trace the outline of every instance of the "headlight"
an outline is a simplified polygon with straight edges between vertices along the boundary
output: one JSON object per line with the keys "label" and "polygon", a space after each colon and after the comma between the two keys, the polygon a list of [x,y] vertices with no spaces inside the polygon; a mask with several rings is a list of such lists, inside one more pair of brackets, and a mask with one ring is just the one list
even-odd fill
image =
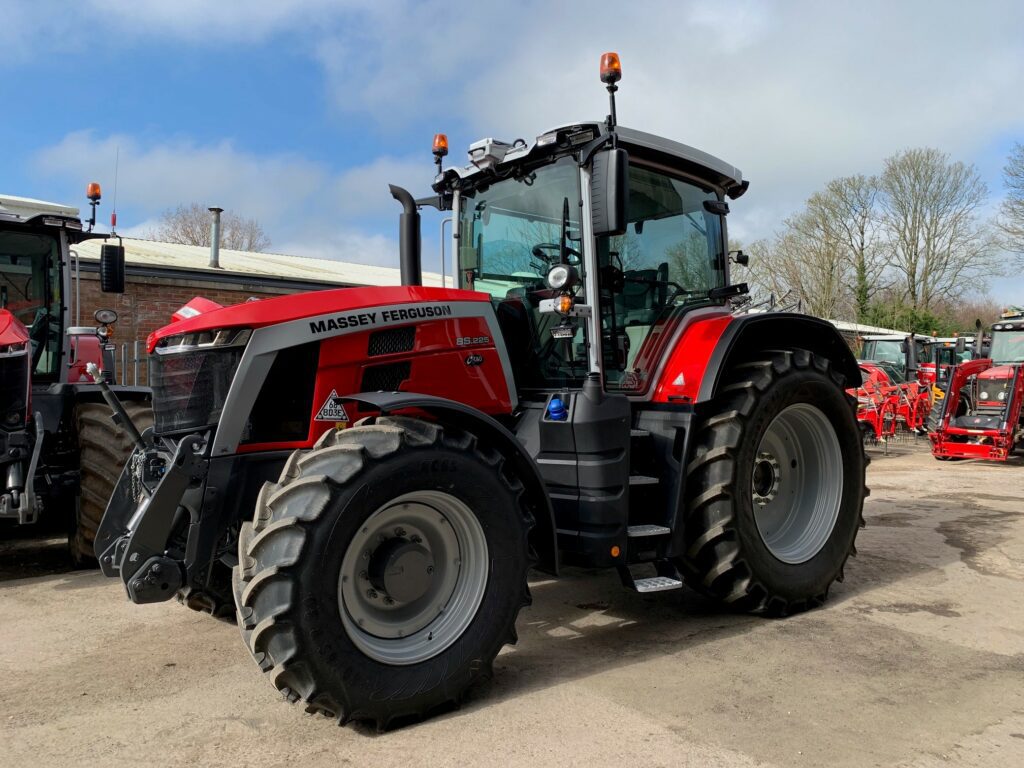
{"label": "headlight", "polygon": [[984,392],[980,392],[980,399],[987,400],[989,399],[989,393],[986,391],[982,391]]}
{"label": "headlight", "polygon": [[252,329],[238,328],[226,328],[192,332],[163,338],[158,342],[154,351],[157,355],[174,354],[205,348],[216,347],[244,346],[248,342]]}
{"label": "headlight", "polygon": [[1005,400],[1006,398],[1006,393],[1005,391],[1001,391],[998,395],[998,399],[1001,400]]}
{"label": "headlight", "polygon": [[578,281],[579,277],[577,270],[572,266],[564,264],[557,264],[550,269],[547,275],[546,282],[551,289],[561,291],[568,291],[572,289]]}

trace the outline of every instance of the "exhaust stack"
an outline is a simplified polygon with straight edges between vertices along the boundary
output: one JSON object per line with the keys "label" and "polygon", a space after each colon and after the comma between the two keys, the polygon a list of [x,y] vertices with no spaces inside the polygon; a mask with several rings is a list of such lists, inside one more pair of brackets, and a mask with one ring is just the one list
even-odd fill
{"label": "exhaust stack", "polygon": [[219,253],[221,237],[221,214],[224,209],[217,207],[212,207],[208,209],[212,213],[211,226],[210,259],[209,264],[209,268],[220,269],[219,258]]}
{"label": "exhaust stack", "polygon": [[422,284],[420,215],[413,197],[406,189],[393,185],[389,185],[390,192],[394,198],[402,204],[403,212],[400,216],[399,230],[400,240],[400,262],[401,284],[405,286]]}

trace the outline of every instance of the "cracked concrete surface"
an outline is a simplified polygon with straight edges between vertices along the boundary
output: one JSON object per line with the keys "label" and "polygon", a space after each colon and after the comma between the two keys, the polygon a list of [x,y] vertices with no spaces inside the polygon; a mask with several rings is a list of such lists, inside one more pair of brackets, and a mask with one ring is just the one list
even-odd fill
{"label": "cracked concrete surface", "polygon": [[519,645],[500,654],[492,683],[480,688],[460,711],[383,735],[351,727],[342,729],[281,700],[245,653],[234,627],[173,605],[131,606],[116,583],[95,573],[66,571],[61,543],[23,540],[0,545],[0,765],[310,765],[841,766],[1024,766],[1024,464],[940,463],[909,445],[875,457],[868,474],[872,491],[855,558],[824,608],[782,621],[730,615],[691,592],[640,595],[623,591],[614,575],[570,571],[560,581],[537,578],[532,584],[535,604],[519,617]]}

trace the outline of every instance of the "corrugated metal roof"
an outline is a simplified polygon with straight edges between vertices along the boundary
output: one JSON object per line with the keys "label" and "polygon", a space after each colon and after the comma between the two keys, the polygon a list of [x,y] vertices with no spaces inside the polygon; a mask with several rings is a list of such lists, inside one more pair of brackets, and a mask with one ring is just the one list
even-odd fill
{"label": "corrugated metal roof", "polygon": [[[128,266],[133,265],[191,271],[226,276],[237,275],[241,278],[263,277],[347,285],[400,285],[400,271],[396,268],[282,254],[239,251],[221,248],[219,254],[220,269],[209,268],[209,247],[128,238],[123,238]],[[87,240],[72,246],[83,261],[98,260],[103,240]],[[442,286],[440,274],[423,272],[423,285]]]}

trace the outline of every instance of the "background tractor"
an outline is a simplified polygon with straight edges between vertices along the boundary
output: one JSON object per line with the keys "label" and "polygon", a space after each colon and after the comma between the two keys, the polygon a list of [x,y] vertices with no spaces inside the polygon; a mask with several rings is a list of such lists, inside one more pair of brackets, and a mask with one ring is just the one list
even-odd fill
{"label": "background tractor", "polygon": [[[114,381],[114,349],[110,339],[117,316],[113,310],[98,310],[94,327],[70,322],[79,313],[77,275],[72,276],[72,245],[84,239],[103,236],[84,230],[77,208],[18,197],[0,196],[0,521],[25,525],[63,516],[68,527],[71,556],[79,566],[93,563],[93,539],[114,485],[132,446],[125,432],[112,422],[98,386],[86,375],[86,364],[96,363],[110,381]],[[103,291],[123,291],[124,250],[112,243],[103,245],[101,279]],[[148,389],[117,387],[135,422],[144,428],[150,422]],[[99,185],[91,184],[88,191],[94,205],[99,202]]]}
{"label": "background tractor", "polygon": [[1004,312],[999,320],[992,325],[989,358],[973,359],[951,369],[933,428],[929,432],[933,455],[940,460],[955,458],[977,458],[1001,461],[1008,459],[1015,449],[1024,445],[1024,311],[1014,308]]}
{"label": "background tractor", "polygon": [[866,436],[878,441],[893,437],[901,424],[908,432],[923,432],[930,409],[931,393],[928,376],[934,374],[934,366],[928,368],[919,361],[929,359],[934,344],[931,339],[914,335],[890,335],[870,335],[864,338],[859,363],[861,374],[860,386],[849,391],[858,399],[858,419]]}
{"label": "background tractor", "polygon": [[[396,186],[391,193],[404,205],[399,227],[402,286],[326,291],[190,312],[148,338],[155,422],[123,472],[96,539],[104,573],[121,580],[134,603],[156,602],[186,590],[216,613],[235,608],[243,639],[254,659],[286,697],[339,720],[368,720],[382,727],[456,704],[484,676],[503,645],[515,642],[518,610],[531,601],[526,578],[531,566],[556,575],[564,565],[616,569],[627,588],[646,593],[692,587],[737,610],[780,616],[819,606],[842,573],[863,517],[865,457],[847,387],[860,379],[856,361],[832,324],[816,318],[783,312],[743,314],[730,302],[747,288],[731,282],[726,227],[729,203],[748,189],[738,169],[689,145],[616,125],[614,95],[620,73],[617,55],[605,54],[601,72],[612,99],[608,120],[564,125],[529,140],[475,142],[465,167],[444,169],[447,139],[434,141],[438,170],[432,194],[419,200]],[[421,287],[419,209],[426,205],[452,212],[456,289]]]}

